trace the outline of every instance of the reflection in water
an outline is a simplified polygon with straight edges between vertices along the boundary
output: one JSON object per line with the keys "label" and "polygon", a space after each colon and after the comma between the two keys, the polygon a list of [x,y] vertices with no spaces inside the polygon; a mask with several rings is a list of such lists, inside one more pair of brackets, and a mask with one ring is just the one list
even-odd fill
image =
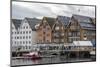
{"label": "reflection in water", "polygon": [[12,62],[12,66],[17,65],[24,65],[37,64],[41,64],[54,63],[60,63],[67,62],[65,63],[70,62],[83,61],[92,61],[94,59],[88,58],[67,58],[64,56],[60,57],[56,57],[48,58],[44,58],[36,60],[28,59],[13,59]]}

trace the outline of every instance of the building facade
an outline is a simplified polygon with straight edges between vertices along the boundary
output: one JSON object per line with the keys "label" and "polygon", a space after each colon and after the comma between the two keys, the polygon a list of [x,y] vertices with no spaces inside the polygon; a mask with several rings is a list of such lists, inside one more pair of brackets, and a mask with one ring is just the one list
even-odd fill
{"label": "building facade", "polygon": [[67,41],[67,34],[66,29],[69,22],[70,18],[65,16],[57,16],[55,24],[53,25],[52,34],[53,34],[52,37],[52,41],[55,43],[66,43]]}
{"label": "building facade", "polygon": [[82,40],[80,41],[87,40],[91,41],[96,39],[96,33],[95,35],[96,29],[96,28],[95,24],[93,24],[90,17],[78,15],[73,15],[68,26],[67,33],[68,31],[68,36],[67,34],[68,37],[67,38],[68,42],[72,43],[73,41]]}
{"label": "building facade", "polygon": [[[17,49],[17,48],[21,48],[21,49],[30,49],[32,45],[33,45],[37,43],[37,33],[36,33],[36,28],[35,25],[37,25],[40,21],[39,19],[36,19],[36,18],[24,18],[21,22],[20,21],[17,21],[16,26],[14,26],[14,24],[12,23],[12,35],[11,36],[13,37],[11,39],[12,39],[12,46],[15,46],[15,48]],[[13,20],[14,20],[14,19]],[[14,21],[13,21],[14,22]],[[20,23],[19,23],[20,22]],[[17,45],[17,46],[16,46]]]}
{"label": "building facade", "polygon": [[19,41],[20,45],[24,45],[28,46],[29,45],[33,45],[37,43],[37,35],[35,25],[36,25],[41,21],[35,18],[25,18],[22,22],[22,23],[19,30]]}
{"label": "building facade", "polygon": [[11,40],[12,38],[12,45],[26,46],[26,49],[28,45],[29,46],[36,44],[48,44],[53,43],[57,44],[72,43],[74,41],[84,41],[82,40],[95,41],[96,39],[96,24],[94,20],[91,20],[91,17],[84,16],[80,15],[72,15],[72,17],[62,16],[57,16],[57,18],[47,17],[43,17],[43,19],[39,20],[41,19],[33,18],[25,18],[22,20],[17,20],[13,19],[12,22],[13,20],[12,27],[12,33],[11,38],[12,36]]}
{"label": "building facade", "polygon": [[18,30],[20,26],[22,20],[16,19],[12,19],[11,26],[11,43],[12,47],[18,46]]}
{"label": "building facade", "polygon": [[39,27],[37,30],[38,38],[37,36],[38,40],[38,43],[51,43],[52,41],[52,27],[55,21],[55,19],[50,17],[43,17],[42,21],[40,22]]}

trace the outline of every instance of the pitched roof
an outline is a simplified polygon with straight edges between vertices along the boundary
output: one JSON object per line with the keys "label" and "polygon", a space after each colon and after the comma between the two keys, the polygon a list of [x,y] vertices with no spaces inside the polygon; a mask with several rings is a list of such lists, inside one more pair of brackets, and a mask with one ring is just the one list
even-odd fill
{"label": "pitched roof", "polygon": [[91,20],[91,17],[79,15],[75,15],[74,13],[73,17],[80,22],[91,22],[90,18]]}
{"label": "pitched roof", "polygon": [[44,17],[46,18],[46,20],[50,26],[52,29],[52,27],[56,20],[55,18],[48,17]]}
{"label": "pitched roof", "polygon": [[58,16],[57,18],[58,22],[60,22],[64,24],[64,26],[67,26],[69,23],[70,17],[62,16]]}
{"label": "pitched roof", "polygon": [[18,19],[12,19],[12,21],[16,29],[18,29],[20,26],[22,20]]}
{"label": "pitched roof", "polygon": [[86,29],[92,30],[96,30],[96,27],[93,23],[81,22],[80,23],[81,28]]}
{"label": "pitched roof", "polygon": [[28,17],[24,18],[27,20],[32,30],[36,30],[35,27],[35,25],[39,23],[41,20],[36,18],[26,18]]}

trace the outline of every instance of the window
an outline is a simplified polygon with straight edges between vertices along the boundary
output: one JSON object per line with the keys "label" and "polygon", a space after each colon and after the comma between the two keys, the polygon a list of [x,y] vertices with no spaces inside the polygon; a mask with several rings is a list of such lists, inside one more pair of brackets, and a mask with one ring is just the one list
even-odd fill
{"label": "window", "polygon": [[39,30],[42,30],[42,28],[39,28]]}
{"label": "window", "polygon": [[28,34],[28,31],[26,31],[26,34]]}
{"label": "window", "polygon": [[24,39],[25,39],[24,35],[23,38]]}
{"label": "window", "polygon": [[25,44],[24,40],[23,43],[24,44]]}
{"label": "window", "polygon": [[12,43],[13,45],[13,40]]}
{"label": "window", "polygon": [[15,43],[16,45],[16,40]]}
{"label": "window", "polygon": [[60,29],[57,25],[57,27],[55,27],[55,30],[59,30]]}
{"label": "window", "polygon": [[46,26],[43,26],[43,28],[46,28]]}
{"label": "window", "polygon": [[31,41],[29,41],[29,44],[31,44]]}
{"label": "window", "polygon": [[77,35],[80,36],[80,32],[78,32]]}
{"label": "window", "polygon": [[12,37],[11,37],[12,39],[14,38]]}
{"label": "window", "polygon": [[49,40],[45,40],[48,42],[49,42]]}
{"label": "window", "polygon": [[13,32],[12,33],[13,35]]}
{"label": "window", "polygon": [[61,39],[61,42],[64,42],[64,39]]}
{"label": "window", "polygon": [[31,31],[28,32],[31,33]]}
{"label": "window", "polygon": [[26,40],[26,45],[28,43]]}
{"label": "window", "polygon": [[62,31],[61,36],[64,36],[64,32],[63,33]]}
{"label": "window", "polygon": [[16,35],[16,32],[15,33]]}
{"label": "window", "polygon": [[48,30],[50,30],[49,26],[47,29]]}
{"label": "window", "polygon": [[48,26],[48,24],[45,25]]}
{"label": "window", "polygon": [[26,36],[26,39],[28,39],[28,36]]}
{"label": "window", "polygon": [[29,46],[29,49],[31,49],[31,46]]}
{"label": "window", "polygon": [[20,44],[22,44],[22,41],[20,41]]}
{"label": "window", "polygon": [[69,42],[71,43],[73,39],[69,38]]}
{"label": "window", "polygon": [[28,29],[28,26],[26,26],[26,29]]}
{"label": "window", "polygon": [[23,31],[23,34],[25,34],[25,31]]}
{"label": "window", "polygon": [[27,45],[26,48],[27,50]]}
{"label": "window", "polygon": [[19,32],[16,33],[19,34]]}
{"label": "window", "polygon": [[70,31],[68,34],[70,37],[72,35]]}
{"label": "window", "polygon": [[31,37],[32,36],[29,36],[29,40]]}
{"label": "window", "polygon": [[45,34],[45,32],[42,33]]}
{"label": "window", "polygon": [[15,38],[16,40],[16,37]]}
{"label": "window", "polygon": [[50,34],[47,34],[47,36],[50,36]]}
{"label": "window", "polygon": [[19,37],[16,38],[19,39]]}
{"label": "window", "polygon": [[22,34],[22,31],[19,33]]}
{"label": "window", "polygon": [[25,29],[25,26],[22,28]]}

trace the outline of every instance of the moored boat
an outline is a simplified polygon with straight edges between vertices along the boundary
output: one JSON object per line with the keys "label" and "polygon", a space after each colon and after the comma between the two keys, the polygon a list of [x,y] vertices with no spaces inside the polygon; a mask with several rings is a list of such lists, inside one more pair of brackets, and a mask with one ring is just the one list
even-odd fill
{"label": "moored boat", "polygon": [[23,57],[28,57],[32,59],[41,59],[39,52],[29,52],[31,53],[23,54]]}

